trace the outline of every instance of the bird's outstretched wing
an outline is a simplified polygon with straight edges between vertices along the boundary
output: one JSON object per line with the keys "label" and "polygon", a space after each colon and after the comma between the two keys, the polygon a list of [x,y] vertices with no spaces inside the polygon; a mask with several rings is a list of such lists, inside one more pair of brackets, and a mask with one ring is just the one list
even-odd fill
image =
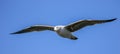
{"label": "bird's outstretched wing", "polygon": [[37,31],[49,30],[54,31],[54,27],[50,26],[37,25],[36,26],[32,26],[22,30],[12,33],[10,34],[18,34],[30,32]]}
{"label": "bird's outstretched wing", "polygon": [[66,26],[65,28],[71,32],[77,31],[78,30],[86,26],[97,24],[108,22],[110,22],[116,20],[116,18],[112,19],[106,20],[82,20],[71,24]]}

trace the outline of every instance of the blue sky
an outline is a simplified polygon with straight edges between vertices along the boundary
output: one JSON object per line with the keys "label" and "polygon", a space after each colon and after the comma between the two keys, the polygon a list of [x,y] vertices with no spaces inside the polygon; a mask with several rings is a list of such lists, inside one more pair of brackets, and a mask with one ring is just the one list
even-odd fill
{"label": "blue sky", "polygon": [[[118,0],[0,0],[0,24],[1,25],[0,28],[1,32],[0,33],[0,54],[120,54],[120,24],[119,20],[120,16],[120,1]],[[43,25],[49,25],[53,26],[58,25],[66,25],[70,23],[74,22],[78,20],[89,19],[107,19],[116,18],[114,17],[118,18],[116,21],[108,23],[96,25],[88,27],[86,27],[80,30],[73,33],[73,34],[79,38],[78,40],[71,40],[63,38],[62,38],[56,34],[57,33],[51,31],[33,32],[24,34],[16,35],[11,35],[10,33],[23,29],[30,26],[38,24]]]}

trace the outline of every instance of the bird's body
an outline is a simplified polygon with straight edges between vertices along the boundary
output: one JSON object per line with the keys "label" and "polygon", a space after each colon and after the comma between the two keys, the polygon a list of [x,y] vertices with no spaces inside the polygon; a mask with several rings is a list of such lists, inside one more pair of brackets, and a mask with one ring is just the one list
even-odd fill
{"label": "bird's body", "polygon": [[73,34],[64,27],[66,26],[55,26],[54,29],[55,32],[56,30],[56,33],[62,37],[72,39],[78,39],[76,37],[72,35]]}
{"label": "bird's body", "polygon": [[11,33],[14,34],[19,34],[28,32],[37,31],[42,31],[47,30],[54,31],[59,35],[62,37],[67,38],[73,40],[77,40],[78,38],[73,35],[72,36],[72,32],[74,32],[78,30],[87,26],[93,25],[96,24],[104,23],[109,22],[116,20],[116,18],[112,19],[106,20],[81,20],[74,23],[70,24],[66,26],[50,26],[42,25],[32,26],[28,28],[21,30],[17,32]]}

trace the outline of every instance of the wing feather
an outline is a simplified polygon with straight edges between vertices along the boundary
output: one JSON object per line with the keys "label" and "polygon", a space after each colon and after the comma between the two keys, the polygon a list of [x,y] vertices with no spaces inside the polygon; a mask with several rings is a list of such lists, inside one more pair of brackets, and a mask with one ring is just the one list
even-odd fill
{"label": "wing feather", "polygon": [[112,19],[106,20],[82,20],[71,24],[66,26],[65,28],[72,32],[76,31],[84,27],[92,25],[97,24],[108,22],[110,22],[116,20],[116,18]]}
{"label": "wing feather", "polygon": [[49,30],[54,31],[54,27],[50,26],[36,25],[38,26],[32,26],[22,30],[12,33],[13,34],[18,34],[30,32],[37,31]]}

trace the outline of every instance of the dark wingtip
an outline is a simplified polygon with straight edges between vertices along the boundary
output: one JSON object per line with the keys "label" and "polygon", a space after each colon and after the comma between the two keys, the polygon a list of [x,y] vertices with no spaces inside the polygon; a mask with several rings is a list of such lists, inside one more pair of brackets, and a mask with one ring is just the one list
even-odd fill
{"label": "dark wingtip", "polygon": [[116,20],[118,18],[114,18],[111,20]]}
{"label": "dark wingtip", "polygon": [[109,20],[107,21],[110,22],[116,20],[118,18],[114,18]]}
{"label": "dark wingtip", "polygon": [[15,32],[13,33],[9,33],[12,34],[21,34],[23,32]]}
{"label": "dark wingtip", "polygon": [[9,33],[12,34],[20,34],[18,33]]}

